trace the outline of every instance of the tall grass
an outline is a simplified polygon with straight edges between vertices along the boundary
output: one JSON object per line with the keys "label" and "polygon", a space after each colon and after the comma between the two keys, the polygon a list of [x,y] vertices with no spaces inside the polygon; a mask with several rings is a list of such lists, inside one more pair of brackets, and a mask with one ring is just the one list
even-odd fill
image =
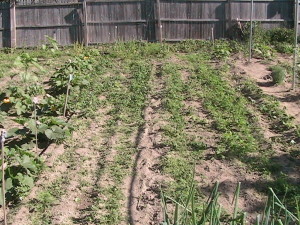
{"label": "tall grass", "polygon": [[[236,225],[250,224],[247,221],[247,213],[239,211],[238,207],[239,195],[241,186],[240,182],[237,186],[232,204],[234,205],[233,215],[226,219],[222,217],[223,210],[218,201],[220,194],[218,190],[219,188],[219,183],[215,184],[211,193],[207,200],[203,205],[203,210],[197,214],[195,207],[195,186],[193,182],[190,187],[187,199],[175,200],[167,196],[161,192],[164,217],[163,225],[219,225],[223,224]],[[299,198],[296,199],[297,205],[294,213],[288,210],[286,205],[277,196],[270,187],[268,199],[266,202],[263,212],[256,217],[255,225],[300,225],[300,213]],[[169,210],[167,202],[171,202],[173,210]]]}

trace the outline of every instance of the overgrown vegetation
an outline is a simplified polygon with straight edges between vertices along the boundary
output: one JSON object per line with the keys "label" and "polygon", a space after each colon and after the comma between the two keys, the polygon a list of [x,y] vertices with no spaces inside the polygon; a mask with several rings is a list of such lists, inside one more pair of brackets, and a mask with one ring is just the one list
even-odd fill
{"label": "overgrown vegetation", "polygon": [[[236,78],[234,86],[230,75],[230,68],[226,63],[234,53],[245,52],[245,46],[235,41],[216,40],[214,44],[208,41],[187,41],[175,44],[131,42],[88,48],[77,47],[60,50],[54,40],[50,40],[37,51],[26,51],[0,54],[0,58],[8,57],[0,68],[0,72],[5,79],[10,76],[10,81],[3,85],[0,96],[1,102],[0,123],[9,130],[6,145],[6,197],[12,205],[21,200],[33,186],[44,166],[38,155],[51,143],[65,143],[67,148],[61,163],[67,163],[69,168],[76,170],[85,159],[78,160],[75,150],[87,142],[92,145],[93,150],[100,155],[93,175],[98,182],[84,181],[87,185],[93,185],[91,193],[97,193],[89,202],[84,218],[72,220],[79,223],[119,224],[127,219],[121,212],[125,198],[122,185],[126,176],[136,173],[135,157],[140,150],[138,144],[139,136],[145,125],[144,111],[149,103],[149,93],[155,84],[151,82],[155,72],[160,74],[163,85],[161,93],[162,108],[157,111],[158,119],[164,122],[160,129],[162,133],[162,143],[156,143],[159,148],[167,149],[162,158],[157,170],[169,179],[163,183],[161,196],[165,209],[165,224],[217,224],[222,223],[245,224],[245,215],[237,210],[230,220],[222,217],[221,207],[218,203],[218,186],[215,187],[207,204],[202,204],[203,196],[193,175],[194,165],[199,166],[199,162],[205,158],[208,151],[213,152],[209,157],[226,161],[238,160],[246,169],[257,172],[262,176],[271,176],[274,191],[281,197],[286,193],[286,202],[281,202],[273,192],[268,202],[264,216],[259,224],[280,223],[278,219],[288,218],[297,222],[296,216],[290,216],[297,211],[289,209],[296,206],[295,196],[299,196],[299,189],[293,184],[289,184],[289,177],[282,172],[280,165],[271,161],[271,157],[274,152],[271,145],[263,136],[263,132],[258,122],[257,113],[267,117],[272,130],[277,133],[292,132],[289,137],[281,137],[287,142],[292,140],[295,147],[299,144],[299,129],[289,115],[279,107],[279,103],[274,97],[264,94],[252,80]],[[34,208],[32,224],[50,224],[53,216],[52,207],[64,197],[64,191],[72,178],[70,174],[65,174],[42,188],[30,206]],[[289,30],[260,31],[257,25],[255,32],[256,43],[254,49],[258,57],[269,58],[274,56],[274,48],[269,45],[280,45],[284,39],[288,47],[292,41]],[[81,125],[88,120],[104,121],[97,137],[90,137],[89,124]],[[285,67],[272,67],[274,83],[279,85],[285,78]],[[217,135],[216,146],[209,146],[201,132],[207,130]],[[174,216],[167,216],[170,211],[166,208],[170,202],[176,203]],[[73,131],[84,134],[81,139],[72,140]],[[14,61],[18,71],[13,71],[8,62]],[[201,108],[208,118],[202,118],[199,112]],[[104,175],[106,180],[104,184],[100,182]],[[223,62],[216,66],[212,62]],[[235,200],[239,199],[237,190]],[[281,208],[280,214],[274,212]],[[268,209],[271,213],[267,219]],[[267,190],[266,184],[262,189]]]}

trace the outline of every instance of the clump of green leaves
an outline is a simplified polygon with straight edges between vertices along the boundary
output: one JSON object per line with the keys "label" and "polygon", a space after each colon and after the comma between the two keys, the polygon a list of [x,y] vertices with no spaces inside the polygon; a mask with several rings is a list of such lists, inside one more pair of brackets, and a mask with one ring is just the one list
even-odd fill
{"label": "clump of green leaves", "polygon": [[58,43],[56,40],[51,37],[46,35],[47,43],[42,45],[42,49],[45,50],[49,50],[53,53],[54,53],[59,50]]}
{"label": "clump of green leaves", "polygon": [[[13,148],[5,148],[6,158],[5,181],[6,179],[6,199],[11,202],[12,201],[19,201],[21,197],[25,195],[34,185],[34,180],[40,171],[42,167],[42,162],[35,157],[35,156],[25,149],[18,147]],[[2,202],[3,197],[0,193],[0,205]],[[0,180],[3,179],[1,175]]]}
{"label": "clump of green leaves", "polygon": [[273,66],[270,68],[271,72],[271,76],[273,80],[273,83],[276,84],[282,84],[286,76],[286,70],[282,67],[278,65],[274,66]]}
{"label": "clump of green leaves", "polygon": [[244,95],[251,100],[252,103],[257,107],[259,111],[265,115],[267,115],[270,120],[271,121],[272,121],[271,125],[271,129],[278,132],[282,131],[286,131],[291,129],[294,128],[293,122],[293,118],[286,113],[280,106],[278,100],[271,96],[264,94],[262,90],[252,81],[248,80],[242,80],[238,88],[242,93]]}
{"label": "clump of green leaves", "polygon": [[[234,198],[232,202],[234,210],[232,215],[227,218],[222,217],[224,212],[220,203],[219,202],[220,193],[218,192],[219,186],[218,182],[215,184],[211,193],[207,200],[203,205],[203,210],[200,211],[195,207],[197,203],[195,197],[196,188],[193,182],[188,190],[189,194],[178,200],[169,197],[163,193],[161,194],[162,198],[163,212],[164,212],[163,225],[218,225],[223,224],[238,225],[242,225],[246,224],[246,212],[239,211],[238,207],[238,203],[241,185],[239,183],[234,194]],[[262,225],[283,224],[281,225],[297,224],[300,222],[299,213],[299,205],[296,214],[292,213],[287,207],[285,203],[278,198],[272,188],[270,188],[268,199],[266,202],[264,210],[257,218],[255,222],[256,225]],[[171,213],[168,208],[170,201],[174,209]]]}
{"label": "clump of green leaves", "polygon": [[23,82],[37,81],[38,80],[37,76],[36,76],[29,70],[32,66],[38,69],[43,72],[45,71],[43,67],[38,63],[38,59],[34,57],[27,53],[23,53],[17,57],[14,63],[14,65],[20,68],[25,70],[20,73],[20,76]]}
{"label": "clump of green leaves", "polygon": [[38,85],[34,84],[36,85],[24,86],[17,86],[13,85],[8,87],[5,92],[3,92],[0,96],[9,98],[10,102],[10,104],[1,104],[2,108],[10,114],[24,115],[25,114],[31,114],[33,106],[33,102],[32,100],[34,96],[42,95],[46,94],[44,88],[40,85]]}
{"label": "clump of green leaves", "polygon": [[195,96],[203,100],[203,104],[205,108],[210,114],[215,121],[214,125],[217,130],[221,132],[221,139],[218,147],[217,154],[221,156],[222,155],[240,156],[249,152],[256,152],[259,148],[259,143],[257,139],[253,134],[258,132],[252,124],[256,124],[254,120],[246,106],[247,104],[247,100],[238,94],[233,87],[228,84],[226,80],[222,78],[222,72],[211,67],[207,62],[206,56],[201,54],[195,54],[187,57],[194,67],[194,74],[190,77],[188,87],[193,90]]}

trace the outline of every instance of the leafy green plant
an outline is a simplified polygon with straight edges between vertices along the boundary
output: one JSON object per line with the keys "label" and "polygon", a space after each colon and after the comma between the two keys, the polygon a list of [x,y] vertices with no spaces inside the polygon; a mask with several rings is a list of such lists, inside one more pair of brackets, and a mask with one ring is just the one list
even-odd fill
{"label": "leafy green plant", "polygon": [[265,31],[268,38],[271,44],[275,44],[274,45],[278,43],[286,43],[293,44],[295,38],[294,31],[293,29],[283,28],[275,28]]}
{"label": "leafy green plant", "polygon": [[216,41],[214,46],[213,47],[213,52],[212,50],[213,58],[220,60],[225,59],[227,59],[231,54],[232,49],[229,42],[223,41]]}
{"label": "leafy green plant", "polygon": [[[38,174],[42,167],[42,162],[35,156],[26,150],[19,147],[13,148],[5,148],[6,158],[6,167],[5,171],[6,187],[6,199],[9,201],[17,201],[29,191],[33,187],[35,178]],[[1,200],[4,196],[0,196]]]}
{"label": "leafy green plant", "polygon": [[49,50],[54,53],[59,50],[58,43],[56,40],[51,37],[46,35],[47,43],[42,45],[42,49],[45,50]]}
{"label": "leafy green plant", "polygon": [[39,79],[29,71],[30,67],[33,66],[44,72],[45,71],[43,67],[38,63],[38,59],[31,56],[31,55],[27,53],[23,53],[17,57],[14,63],[14,65],[20,68],[24,68],[25,70],[25,71],[20,73],[21,78],[23,82],[36,81]]}
{"label": "leafy green plant", "polygon": [[274,66],[273,65],[270,69],[272,73],[271,74],[272,80],[273,78],[273,83],[275,84],[279,84],[283,83],[284,80],[286,76],[286,70],[282,67],[278,65]]}
{"label": "leafy green plant", "polygon": [[6,104],[2,103],[2,106],[7,106],[6,109],[10,114],[14,114],[15,113],[18,115],[27,114],[31,114],[33,106],[33,104],[32,100],[34,96],[42,95],[46,93],[43,87],[39,85],[32,85],[24,87],[18,86],[9,86],[5,92],[0,95],[4,96],[9,99],[9,104]]}
{"label": "leafy green plant", "polygon": [[71,133],[73,130],[72,126],[65,121],[64,119],[56,117],[47,117],[46,116],[38,118],[37,125],[34,119],[30,118],[20,118],[13,120],[23,126],[25,127],[21,128],[14,128],[9,131],[9,133],[13,136],[23,135],[28,137],[28,134],[33,134],[37,133],[39,138],[45,140],[45,137],[50,140],[59,142],[60,141],[71,135]]}
{"label": "leafy green plant", "polygon": [[[199,214],[195,207],[196,203],[195,198],[195,191],[196,189],[194,183],[191,182],[188,196],[177,201],[167,196],[162,192],[161,194],[164,219],[162,225],[203,225],[207,224],[212,225],[226,224],[237,225],[242,225],[246,224],[246,212],[239,211],[238,204],[240,189],[240,184],[238,184],[234,194],[233,207],[234,207],[233,214],[228,218],[223,218],[222,216],[224,211],[218,200],[220,195],[218,191],[219,187],[218,183],[215,184],[210,195],[203,205],[203,209]],[[260,225],[279,224],[286,225],[299,223],[299,215],[296,215],[289,211],[285,204],[277,196],[271,187],[269,190],[269,196],[265,206],[265,208],[261,215],[258,215],[255,224]],[[172,213],[167,209],[170,201],[174,209]]]}

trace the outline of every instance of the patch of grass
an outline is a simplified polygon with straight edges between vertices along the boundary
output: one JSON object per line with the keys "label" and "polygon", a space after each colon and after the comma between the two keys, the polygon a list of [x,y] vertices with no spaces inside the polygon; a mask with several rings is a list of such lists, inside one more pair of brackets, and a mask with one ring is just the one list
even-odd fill
{"label": "patch of grass", "polygon": [[260,88],[252,81],[248,80],[241,80],[238,88],[244,96],[248,98],[251,102],[260,112],[268,117],[271,122],[271,129],[277,132],[287,131],[294,128],[293,122],[293,118],[286,113],[280,106],[278,100],[271,96],[264,94]]}
{"label": "patch of grass", "polygon": [[278,65],[274,66],[273,65],[270,69],[272,73],[271,74],[272,79],[274,84],[282,84],[286,76],[286,70],[282,67]]}
{"label": "patch of grass", "polygon": [[233,87],[231,87],[223,77],[221,72],[209,66],[206,55],[197,54],[199,55],[191,55],[187,57],[187,60],[194,65],[194,72],[189,81],[189,87],[191,92],[193,92],[192,96],[195,96],[198,100],[202,101],[205,108],[210,114],[215,121],[214,126],[220,132],[222,132],[217,154],[222,155],[240,156],[252,152],[258,151],[259,147],[259,142],[253,134],[257,132],[257,128],[252,124],[255,124],[255,119],[247,108],[247,100],[238,94]]}

